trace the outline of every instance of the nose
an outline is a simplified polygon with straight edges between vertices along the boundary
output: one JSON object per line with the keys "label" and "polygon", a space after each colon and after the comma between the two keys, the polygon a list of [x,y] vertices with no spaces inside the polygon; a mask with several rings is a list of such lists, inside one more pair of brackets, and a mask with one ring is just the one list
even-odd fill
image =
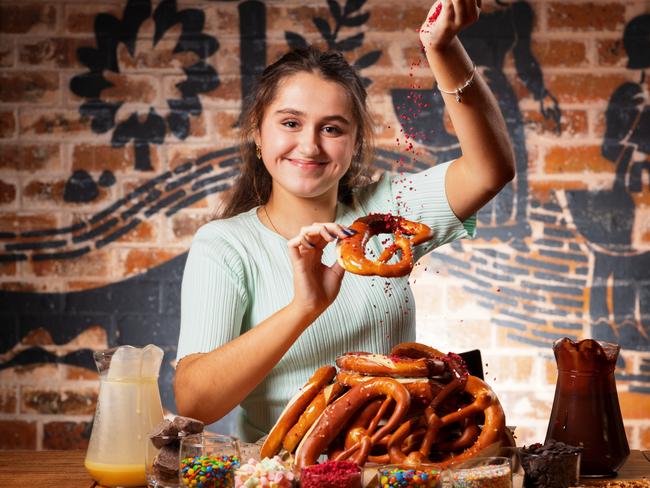
{"label": "nose", "polygon": [[320,151],[319,140],[319,134],[314,130],[306,129],[301,131],[299,141],[299,146],[298,148],[302,156],[309,157],[314,157],[318,155]]}

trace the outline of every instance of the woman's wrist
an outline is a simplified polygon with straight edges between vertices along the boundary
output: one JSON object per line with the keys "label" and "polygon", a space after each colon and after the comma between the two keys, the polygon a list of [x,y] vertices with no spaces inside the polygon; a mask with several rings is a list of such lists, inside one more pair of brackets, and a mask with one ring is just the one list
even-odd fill
{"label": "woman's wrist", "polygon": [[285,308],[290,317],[304,329],[310,325],[323,313],[326,308],[314,305],[308,305],[298,302],[294,298]]}

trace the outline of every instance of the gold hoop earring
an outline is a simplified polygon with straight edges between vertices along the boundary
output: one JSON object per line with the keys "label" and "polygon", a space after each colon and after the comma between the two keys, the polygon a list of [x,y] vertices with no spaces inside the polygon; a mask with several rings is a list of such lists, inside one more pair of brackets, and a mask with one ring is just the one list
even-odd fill
{"label": "gold hoop earring", "polygon": [[261,160],[262,158],[261,148],[260,145],[256,145],[256,157]]}

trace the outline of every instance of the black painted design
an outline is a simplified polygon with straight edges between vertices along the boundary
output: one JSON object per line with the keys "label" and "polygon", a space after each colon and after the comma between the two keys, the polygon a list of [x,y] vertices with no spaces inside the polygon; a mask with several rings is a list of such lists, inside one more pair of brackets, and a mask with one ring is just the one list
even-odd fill
{"label": "black painted design", "polygon": [[[112,146],[120,147],[132,142],[135,150],[135,168],[144,171],[153,169],[150,158],[150,144],[163,144],[168,131],[181,140],[188,136],[190,128],[190,116],[198,116],[202,110],[199,94],[214,90],[220,83],[215,69],[204,61],[219,48],[216,38],[203,33],[205,15],[200,9],[177,10],[176,0],[162,0],[152,13],[151,0],[128,0],[121,20],[109,14],[99,14],[95,20],[96,48],[82,47],[77,52],[80,62],[88,68],[88,72],[75,76],[70,83],[71,92],[88,100],[80,108],[80,113],[92,119],[91,128],[96,133],[104,133],[112,129]],[[111,101],[102,98],[104,91],[116,85],[125,84],[127,79],[123,73],[118,54],[119,46],[125,46],[131,59],[135,59],[137,46],[141,41],[139,31],[149,18],[153,20],[155,27],[152,47],[174,35],[174,28],[181,28],[171,52],[177,58],[192,59],[181,69],[186,78],[176,85],[181,94],[179,98],[166,100],[170,112],[164,117],[152,106],[143,114],[127,105],[125,101]],[[70,202],[86,202],[94,198],[91,186],[86,179],[79,184],[79,175],[73,175],[67,185],[65,199]],[[133,112],[125,113],[122,120],[116,115],[123,108]]]}
{"label": "black painted design", "polygon": [[590,317],[594,334],[607,340],[624,343],[628,347],[639,350],[650,350],[650,252],[638,249],[632,239],[638,214],[635,200],[650,194],[650,184],[643,182],[643,175],[650,179],[650,99],[645,89],[645,71],[650,65],[650,13],[633,18],[626,27],[623,40],[629,59],[628,68],[641,70],[638,83],[627,82],[618,87],[610,98],[606,113],[606,133],[601,147],[602,155],[615,164],[615,178],[611,188],[596,191],[578,190],[566,192],[567,202],[577,229],[587,240],[594,256],[590,305]]}
{"label": "black painted design", "polygon": [[[531,36],[533,21],[533,10],[526,1],[518,1],[491,12],[483,13],[477,22],[461,32],[460,37],[471,58],[482,71],[484,77],[495,95],[504,117],[514,150],[517,175],[515,180],[507,185],[496,197],[479,211],[479,237],[487,239],[495,238],[505,242],[523,238],[531,234],[527,219],[528,187],[527,176],[528,160],[523,119],[515,92],[503,70],[505,60],[509,52],[513,55],[518,76],[538,102],[543,116],[553,122],[556,132],[560,131],[560,109],[556,99],[545,87],[540,66],[531,50]],[[440,94],[435,89],[391,89],[394,109],[405,133],[424,146],[435,159],[441,162],[457,158],[460,154],[460,147],[456,136],[448,132],[444,124],[444,103]]]}
{"label": "black painted design", "polygon": [[60,345],[70,342],[90,326],[100,326],[106,331],[108,346],[112,347],[124,344],[139,346],[154,343],[162,348],[165,354],[159,382],[163,403],[167,409],[175,410],[173,394],[173,370],[171,362],[175,360],[179,328],[181,278],[187,253],[185,253],[141,275],[102,287],[77,292],[55,293],[40,293],[0,291],[0,321],[3,325],[3,332],[0,336],[0,370],[11,367],[42,363],[71,365],[84,367],[94,371],[95,366],[90,349],[81,349],[60,357],[37,346],[20,351],[19,342],[32,331],[41,328],[45,324],[55,344]]}
{"label": "black painted design", "polygon": [[[87,221],[63,228],[23,232],[4,238],[0,235],[0,262],[17,261],[29,259],[37,261],[59,259],[71,259],[90,252],[92,248],[99,249],[114,241],[144,221],[163,211],[168,218],[183,208],[187,207],[209,195],[223,191],[230,187],[231,181],[238,173],[238,148],[231,147],[204,155],[175,169],[161,174],[136,188],[128,194],[94,215]],[[53,248],[58,248],[57,252],[48,252]],[[87,178],[92,181],[88,174]]]}
{"label": "black painted design", "polygon": [[[360,27],[370,19],[370,12],[358,13],[367,0],[346,0],[344,7],[339,4],[337,0],[326,0],[334,22],[333,26],[325,19],[321,17],[312,17],[313,21],[329,49],[345,52],[352,51],[362,46],[365,35],[363,31],[343,39],[339,39],[340,30],[345,27]],[[367,53],[351,63],[359,71],[376,63],[383,53],[379,49]],[[294,49],[307,47],[308,43],[304,37],[295,32],[287,31],[284,36],[289,46]],[[372,79],[361,76],[363,83],[367,87],[372,83]]]}

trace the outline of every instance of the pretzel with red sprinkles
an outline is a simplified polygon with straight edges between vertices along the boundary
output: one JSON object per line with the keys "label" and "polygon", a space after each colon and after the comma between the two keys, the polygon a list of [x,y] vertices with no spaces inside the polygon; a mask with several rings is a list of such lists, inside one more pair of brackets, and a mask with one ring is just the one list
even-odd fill
{"label": "pretzel with red sprinkles", "polygon": [[[424,224],[411,221],[402,217],[378,213],[359,218],[348,227],[356,232],[355,235],[339,240],[337,246],[339,264],[349,272],[361,275],[375,275],[385,277],[399,277],[407,275],[413,269],[413,256],[412,247],[432,239],[433,235],[431,228]],[[385,248],[377,260],[373,261],[366,257],[365,248],[370,238],[379,234],[394,234],[394,242],[389,247]],[[387,263],[399,249],[402,255],[397,263]]]}

